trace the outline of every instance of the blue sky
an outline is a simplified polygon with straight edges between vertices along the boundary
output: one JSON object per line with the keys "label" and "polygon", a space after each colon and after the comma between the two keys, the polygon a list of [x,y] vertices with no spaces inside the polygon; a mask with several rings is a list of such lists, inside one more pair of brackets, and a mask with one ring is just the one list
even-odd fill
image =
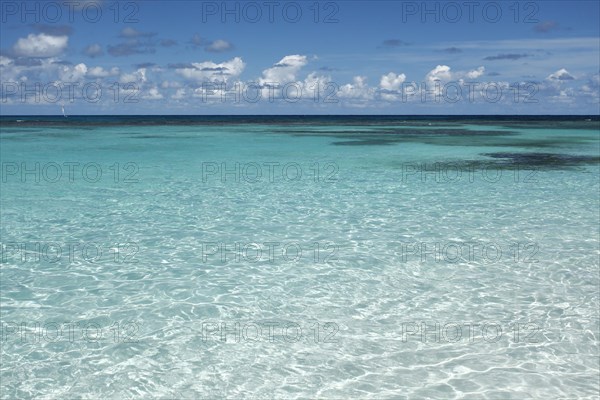
{"label": "blue sky", "polygon": [[599,114],[600,32],[599,1],[317,1],[206,2],[202,1],[1,1],[0,69],[2,82],[0,106],[3,115],[58,114],[62,107],[70,114]]}

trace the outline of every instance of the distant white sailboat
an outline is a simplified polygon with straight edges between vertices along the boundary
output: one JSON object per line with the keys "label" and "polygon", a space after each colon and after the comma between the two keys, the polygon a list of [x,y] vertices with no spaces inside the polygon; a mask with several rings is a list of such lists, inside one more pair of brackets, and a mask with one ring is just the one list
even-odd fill
{"label": "distant white sailboat", "polygon": [[65,110],[64,105],[61,105],[62,112],[64,117],[67,118],[67,116]]}

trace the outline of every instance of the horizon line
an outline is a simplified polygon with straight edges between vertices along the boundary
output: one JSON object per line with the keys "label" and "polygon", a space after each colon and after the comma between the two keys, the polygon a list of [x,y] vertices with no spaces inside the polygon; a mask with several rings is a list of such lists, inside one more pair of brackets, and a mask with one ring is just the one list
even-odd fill
{"label": "horizon line", "polygon": [[4,115],[0,114],[0,118],[25,117],[53,117],[65,119],[76,117],[512,117],[516,116],[521,117],[595,117],[600,117],[600,114],[74,114],[66,116],[55,114],[16,114]]}

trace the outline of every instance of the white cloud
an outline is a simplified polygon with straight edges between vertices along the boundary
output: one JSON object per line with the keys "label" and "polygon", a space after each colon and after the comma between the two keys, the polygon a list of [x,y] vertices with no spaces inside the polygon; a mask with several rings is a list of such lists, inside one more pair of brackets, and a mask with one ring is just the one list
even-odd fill
{"label": "white cloud", "polygon": [[575,94],[573,90],[571,89],[562,89],[564,90],[559,90],[558,93],[552,96],[549,96],[548,101],[553,102],[551,103],[568,104],[573,104],[575,101]]}
{"label": "white cloud", "polygon": [[195,97],[202,98],[204,103],[205,101],[213,102],[224,102],[227,97],[227,89],[225,85],[221,84],[220,85],[210,86],[204,86],[197,88],[193,90],[193,96]]}
{"label": "white cloud", "polygon": [[0,66],[3,67],[10,65],[13,62],[12,59],[9,58],[5,56],[0,55]]}
{"label": "white cloud", "polygon": [[485,72],[485,67],[481,66],[475,70],[473,70],[469,71],[466,75],[469,79],[476,79],[483,75]]}
{"label": "white cloud", "polygon": [[600,97],[600,74],[595,74],[589,78],[585,84],[581,88],[582,93],[586,96],[594,98],[597,102]]}
{"label": "white cloud", "polygon": [[129,74],[122,74],[120,78],[120,82],[123,83],[132,83],[136,82],[143,83],[147,81],[146,74],[146,68],[141,68],[139,69],[133,73]]}
{"label": "white cloud", "polygon": [[192,63],[193,68],[184,68],[176,69],[176,73],[187,79],[200,82],[205,81],[211,81],[226,82],[239,76],[243,71],[246,65],[240,57],[236,57],[231,60],[221,63],[215,63],[210,61],[199,63]]}
{"label": "white cloud", "polygon": [[302,99],[318,102],[335,102],[335,94],[336,88],[329,84],[333,82],[330,76],[317,75],[315,72],[311,72],[304,80],[300,86],[302,89]]}
{"label": "white cloud", "polygon": [[576,79],[565,69],[563,68],[549,75],[546,79],[552,81],[563,81],[572,80]]}
{"label": "white cloud", "polygon": [[439,81],[450,81],[452,78],[452,73],[450,72],[451,68],[445,65],[439,65],[429,72],[426,76],[427,83],[433,84]]}
{"label": "white cloud", "polygon": [[300,69],[307,64],[307,57],[302,55],[287,55],[272,67],[263,71],[263,77],[258,80],[261,85],[271,84],[274,83],[282,85],[287,83],[296,81],[296,76]]}
{"label": "white cloud", "polygon": [[360,76],[355,76],[353,79],[353,83],[344,85],[340,87],[338,92],[338,96],[342,98],[364,100],[368,100],[373,98],[374,90],[368,87],[366,81],[366,77]]}
{"label": "white cloud", "polygon": [[66,48],[68,43],[68,36],[52,36],[44,33],[38,34],[30,34],[25,38],[19,38],[13,47],[14,52],[19,56],[44,58],[49,57],[56,56],[63,52]]}
{"label": "white cloud", "polygon": [[406,78],[406,74],[400,74],[398,75],[392,72],[382,76],[380,82],[380,87],[385,90],[396,91],[400,89],[401,85],[405,82]]}
{"label": "white cloud", "polygon": [[64,82],[77,82],[82,80],[86,75],[88,71],[87,67],[83,62],[74,66],[61,66],[58,73],[60,80]]}
{"label": "white cloud", "polygon": [[476,69],[468,71],[459,71],[453,72],[450,66],[444,65],[438,65],[433,70],[429,71],[425,77],[425,85],[421,87],[421,92],[433,95],[441,95],[444,91],[444,86],[450,83],[462,85],[465,84],[465,79],[472,80],[476,79],[484,75],[485,71],[485,67],[481,66]]}
{"label": "white cloud", "polygon": [[433,70],[429,71],[425,77],[425,86],[421,87],[421,91],[424,91],[432,94],[433,95],[440,95],[442,92],[442,86],[449,82],[453,79],[454,75],[451,71],[450,67],[446,65],[438,65]]}
{"label": "white cloud", "polygon": [[145,93],[143,97],[144,99],[153,100],[158,100],[163,98],[163,96],[159,91],[157,87],[152,87]]}
{"label": "white cloud", "polygon": [[472,79],[476,79],[482,76],[485,72],[485,67],[481,66],[476,69],[465,72],[464,71],[452,72],[450,67],[446,65],[439,65],[432,70],[428,72],[425,78],[428,84],[435,84],[435,82],[445,83],[454,80],[460,80],[466,78]]}
{"label": "white cloud", "polygon": [[110,76],[115,76],[120,74],[119,68],[115,67],[114,67],[109,70],[105,70],[101,67],[93,67],[88,69],[87,76],[94,78],[102,78]]}

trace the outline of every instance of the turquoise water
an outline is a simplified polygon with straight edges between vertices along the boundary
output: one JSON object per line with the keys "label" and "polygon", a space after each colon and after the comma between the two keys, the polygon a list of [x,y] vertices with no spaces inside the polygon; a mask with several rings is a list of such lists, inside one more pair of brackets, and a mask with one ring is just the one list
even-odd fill
{"label": "turquoise water", "polygon": [[473,398],[595,398],[599,391],[599,134],[597,118],[520,119],[334,118],[179,118],[19,118],[4,117],[0,130],[2,267],[0,271],[1,341],[0,393],[2,398],[150,398],[173,399],[220,398]]}

